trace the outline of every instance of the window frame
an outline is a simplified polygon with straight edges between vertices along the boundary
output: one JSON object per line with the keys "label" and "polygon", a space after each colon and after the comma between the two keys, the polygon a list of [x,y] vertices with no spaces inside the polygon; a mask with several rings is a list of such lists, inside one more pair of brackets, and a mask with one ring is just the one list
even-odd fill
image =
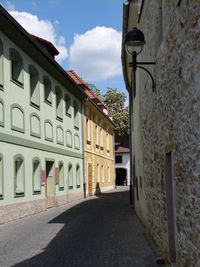
{"label": "window frame", "polygon": [[4,51],[3,46],[3,42],[0,38],[0,72],[2,69],[2,72],[0,74],[0,90],[4,90]]}
{"label": "window frame", "polygon": [[[81,178],[80,165],[78,164],[76,164],[76,188],[81,188]],[[79,179],[79,183],[78,185],[78,181]]]}
{"label": "window frame", "polygon": [[[18,85],[19,86],[23,88],[24,86],[24,68],[23,59],[19,52],[14,48],[10,48],[9,51],[10,67],[11,73],[10,71],[11,78],[10,76],[11,81]],[[19,73],[18,78],[15,77],[14,72],[14,67],[17,68],[17,67],[20,68],[20,75]],[[22,66],[17,66],[17,64],[21,65]],[[15,66],[14,64],[15,62]]]}
{"label": "window frame", "polygon": [[[29,75],[29,84],[30,100],[30,105],[35,108],[39,110],[40,110],[40,78],[39,73],[37,69],[34,65],[30,64],[29,65],[28,69]],[[37,82],[35,86],[33,91],[32,89],[31,82],[31,76],[34,76],[34,79],[36,76]],[[33,95],[35,91],[37,91],[38,99],[38,103],[34,102],[33,97]],[[33,74],[31,74],[31,69],[32,67]]]}
{"label": "window frame", "polygon": [[[69,162],[68,165],[68,189],[70,190],[74,189],[73,188],[73,166],[71,162]],[[72,183],[70,183],[70,174],[72,174],[71,181]]]}
{"label": "window frame", "polygon": [[[52,106],[52,94],[53,94],[52,91],[52,85],[51,81],[47,75],[44,75],[43,78],[44,94],[44,102],[49,105]],[[46,99],[46,86],[48,86],[49,84],[50,88],[48,88],[48,96]],[[48,100],[48,99],[50,95],[50,98],[51,100]]]}
{"label": "window frame", "polygon": [[2,165],[1,169],[0,167],[1,174],[0,175],[2,175],[2,180],[0,180],[1,185],[2,189],[2,192],[0,192],[0,200],[3,200],[4,198],[4,158],[2,153],[0,153],[0,161]]}
{"label": "window frame", "polygon": [[[18,154],[14,156],[14,169],[13,167],[14,171],[14,195],[15,199],[17,197],[24,197],[25,195],[25,162],[24,157],[20,154]],[[15,166],[16,162],[17,159],[20,159],[22,161],[23,167],[22,165],[23,177],[22,181],[23,183],[23,190],[21,192],[17,192],[16,187],[17,189],[17,184],[16,165]]]}
{"label": "window frame", "polygon": [[[36,195],[41,194],[41,189],[42,177],[42,173],[41,162],[39,158],[38,157],[34,157],[32,160],[32,187],[33,195]],[[35,182],[34,175],[34,163],[36,160],[39,164],[39,167],[38,165],[40,172],[39,172],[40,174],[40,190],[35,190],[34,187],[34,180]]]}
{"label": "window frame", "polygon": [[[65,185],[64,182],[64,165],[63,161],[59,161],[58,164],[59,179],[59,191],[63,191],[65,186],[63,185]],[[60,179],[61,181],[60,176],[60,166],[62,166],[61,170],[62,168],[62,178],[63,182],[61,185]]]}

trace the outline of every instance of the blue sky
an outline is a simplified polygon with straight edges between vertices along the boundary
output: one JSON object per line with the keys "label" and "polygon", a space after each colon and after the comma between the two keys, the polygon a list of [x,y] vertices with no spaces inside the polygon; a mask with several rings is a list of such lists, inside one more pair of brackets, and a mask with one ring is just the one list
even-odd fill
{"label": "blue sky", "polygon": [[18,21],[23,26],[31,33],[47,39],[53,43],[61,53],[57,60],[65,70],[73,68],[84,80],[94,84],[100,89],[102,93],[105,93],[107,87],[112,87],[117,88],[121,91],[126,92],[122,74],[120,57],[121,49],[122,14],[123,4],[123,0],[42,0],[34,0],[30,1],[24,0],[0,0],[0,2]]}

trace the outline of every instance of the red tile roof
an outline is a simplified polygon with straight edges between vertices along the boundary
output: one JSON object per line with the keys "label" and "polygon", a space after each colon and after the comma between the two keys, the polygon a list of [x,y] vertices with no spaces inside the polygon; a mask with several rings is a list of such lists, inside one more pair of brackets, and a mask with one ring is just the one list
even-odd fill
{"label": "red tile roof", "polygon": [[121,146],[117,146],[117,149],[116,147],[115,153],[130,153],[130,149],[126,147]]}
{"label": "red tile roof", "polygon": [[45,47],[52,56],[55,56],[59,54],[59,52],[53,44],[49,41],[40,37],[33,35],[32,36],[33,38],[38,41],[41,45]]}
{"label": "red tile roof", "polygon": [[106,108],[102,100],[91,90],[81,78],[77,75],[75,71],[71,70],[67,71],[67,72],[72,79],[80,86],[84,89],[85,92],[91,100],[103,110],[103,109],[107,109]]}

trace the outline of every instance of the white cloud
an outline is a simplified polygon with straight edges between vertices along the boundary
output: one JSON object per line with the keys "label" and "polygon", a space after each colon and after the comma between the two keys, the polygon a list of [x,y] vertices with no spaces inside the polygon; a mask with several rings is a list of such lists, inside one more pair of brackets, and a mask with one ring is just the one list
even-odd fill
{"label": "white cloud", "polygon": [[121,33],[112,28],[101,27],[97,27],[82,34],[75,34],[73,43],[70,48],[69,59],[70,64],[70,68],[74,69],[84,80],[91,81],[105,80],[106,79],[121,74]]}
{"label": "white cloud", "polygon": [[8,11],[9,10],[10,11],[14,11],[15,9],[14,3],[13,5],[10,1],[6,1]]}
{"label": "white cloud", "polygon": [[56,60],[60,63],[68,57],[68,54],[67,49],[65,43],[65,38],[62,36],[57,36],[53,24],[48,20],[39,20],[39,18],[35,15],[26,12],[10,11],[8,12],[30,33],[36,35],[49,41],[53,43],[60,53],[56,58]]}

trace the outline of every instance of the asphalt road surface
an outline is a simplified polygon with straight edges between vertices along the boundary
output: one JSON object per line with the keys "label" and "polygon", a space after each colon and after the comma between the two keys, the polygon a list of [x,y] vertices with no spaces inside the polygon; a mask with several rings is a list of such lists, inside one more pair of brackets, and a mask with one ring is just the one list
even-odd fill
{"label": "asphalt road surface", "polygon": [[145,230],[129,205],[129,197],[127,187],[122,187],[102,194],[83,201],[78,201],[59,207],[50,209],[44,212],[15,221],[6,224],[0,225],[0,267],[15,266],[37,266],[58,267],[62,266],[73,267],[138,267],[149,267],[156,266],[155,262],[158,257],[157,253]]}

